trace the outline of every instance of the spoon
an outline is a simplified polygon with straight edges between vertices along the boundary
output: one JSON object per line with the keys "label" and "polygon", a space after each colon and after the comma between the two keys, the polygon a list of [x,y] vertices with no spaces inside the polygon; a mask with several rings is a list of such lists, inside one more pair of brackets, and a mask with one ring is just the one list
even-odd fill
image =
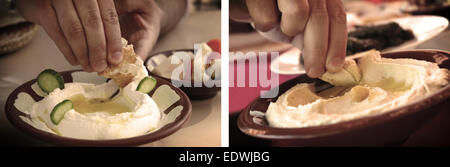
{"label": "spoon", "polygon": [[317,80],[313,82],[314,88],[315,93],[319,93],[326,90],[334,87],[334,86],[326,82],[319,79],[317,79]]}
{"label": "spoon", "polygon": [[111,100],[112,99],[119,94],[120,90],[120,87],[119,89],[115,91],[116,92],[112,94],[108,99]]}
{"label": "spoon", "polygon": [[[108,99],[109,100],[113,99],[114,97],[118,95],[120,91],[120,86],[119,89],[114,92]],[[109,82],[111,79],[112,78],[107,78],[106,82]]]}

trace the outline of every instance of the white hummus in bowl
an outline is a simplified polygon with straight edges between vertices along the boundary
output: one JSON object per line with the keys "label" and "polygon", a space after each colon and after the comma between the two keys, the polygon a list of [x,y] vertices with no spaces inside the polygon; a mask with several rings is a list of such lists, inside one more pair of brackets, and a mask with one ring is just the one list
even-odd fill
{"label": "white hummus in bowl", "polygon": [[[8,99],[6,107],[8,119],[17,127],[33,134],[42,139],[64,145],[71,145],[66,142],[73,142],[73,145],[134,145],[157,140],[173,133],[180,128],[188,120],[191,110],[191,104],[183,93],[168,82],[156,77],[149,76],[143,62],[138,56],[129,63],[121,65],[120,69],[111,69],[109,73],[115,75],[116,79],[122,77],[126,79],[126,84],[119,84],[115,79],[109,80],[95,73],[90,73],[79,71],[69,71],[59,73],[50,69],[45,70],[39,74],[37,78],[22,85],[13,92]],[[127,46],[128,51],[134,55],[131,44]],[[51,87],[55,85],[59,87]]]}
{"label": "white hummus in bowl", "polygon": [[[110,98],[119,88],[112,80],[107,82],[105,78],[101,77],[96,74],[79,71],[60,72],[69,81],[62,90],[56,89],[48,95],[41,91],[34,80],[26,83],[15,90],[10,96],[5,107],[8,118],[14,126],[27,133],[42,140],[58,145],[77,146],[133,146],[152,142],[165,137],[177,131],[189,118],[191,111],[191,106],[188,98],[178,89],[165,80],[156,77],[158,84],[151,93],[147,94],[136,91],[137,82],[132,82],[110,100],[104,100],[104,96]],[[68,99],[72,101],[74,108],[66,112],[63,119],[56,125],[51,121],[50,113],[55,105],[63,99]]]}
{"label": "white hummus in bowl", "polygon": [[[107,99],[113,95],[118,88],[113,82],[110,82],[98,85],[86,83],[66,83],[63,90],[58,89],[49,94],[46,98],[32,105],[29,111],[30,116],[33,122],[42,122],[53,132],[59,135],[74,138],[98,140],[101,139],[114,139],[131,137],[141,135],[156,128],[161,116],[161,114],[154,100],[147,95],[141,92],[135,91],[137,84],[130,84],[121,90],[120,94],[110,100]],[[74,109],[67,111],[60,123],[56,125],[52,122],[49,115],[52,110],[57,104],[66,99],[71,99]]]}
{"label": "white hummus in bowl", "polygon": [[[126,138],[142,135],[156,129],[160,120],[163,115],[154,100],[147,94],[136,91],[137,86],[143,77],[147,76],[147,72],[142,67],[141,75],[125,87],[120,89],[118,94],[114,95],[119,89],[118,85],[112,80],[100,84],[80,82],[64,83],[64,89],[57,88],[47,95],[36,86],[32,86],[34,91],[38,94],[44,96],[42,100],[35,102],[25,91],[20,93],[14,104],[18,109],[30,116],[22,118],[31,125],[45,131],[62,136],[81,139],[98,140]],[[73,108],[66,112],[63,119],[56,125],[51,119],[50,114],[55,106],[61,102],[68,99],[73,103]],[[87,76],[89,73],[81,72],[73,72],[72,76],[82,73]],[[33,100],[32,102],[24,103],[24,101],[29,101]],[[102,78],[98,75],[97,78]]]}
{"label": "white hummus in bowl", "polygon": [[382,58],[379,52],[373,51],[368,51],[365,55],[358,59],[358,63],[347,66],[340,72],[333,74],[325,73],[321,79],[338,86],[321,92],[316,92],[315,87],[311,84],[305,83],[299,84],[291,88],[278,98],[276,102],[270,103],[265,116],[269,125],[273,127],[286,128],[294,128],[309,127],[334,124],[337,123],[380,114],[387,112],[397,107],[411,103],[426,97],[448,84],[448,69],[442,69],[435,63],[412,59],[398,59]]}

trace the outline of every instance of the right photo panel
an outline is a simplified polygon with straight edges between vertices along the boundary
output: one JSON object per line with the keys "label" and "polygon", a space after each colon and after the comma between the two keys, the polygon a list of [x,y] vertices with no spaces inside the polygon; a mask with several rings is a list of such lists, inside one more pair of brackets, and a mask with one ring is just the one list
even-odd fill
{"label": "right photo panel", "polygon": [[450,146],[450,86],[449,82],[450,54],[450,31],[448,27],[450,15],[450,0],[230,0],[229,7],[229,132],[229,147],[276,147],[321,146]]}

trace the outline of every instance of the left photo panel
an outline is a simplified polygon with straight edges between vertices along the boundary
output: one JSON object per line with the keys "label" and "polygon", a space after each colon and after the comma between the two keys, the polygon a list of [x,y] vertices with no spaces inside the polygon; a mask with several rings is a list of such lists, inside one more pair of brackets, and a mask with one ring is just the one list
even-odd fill
{"label": "left photo panel", "polygon": [[0,0],[0,137],[0,146],[135,146],[158,147],[221,147],[221,95],[220,91],[221,75],[221,0],[152,0],[54,1],[46,0],[37,2]]}

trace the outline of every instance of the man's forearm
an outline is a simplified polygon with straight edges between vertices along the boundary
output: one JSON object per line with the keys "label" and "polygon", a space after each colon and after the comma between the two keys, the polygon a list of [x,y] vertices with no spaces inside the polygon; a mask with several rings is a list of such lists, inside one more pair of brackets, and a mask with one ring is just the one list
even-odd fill
{"label": "man's forearm", "polygon": [[161,34],[164,34],[173,29],[185,14],[187,9],[188,2],[187,1],[189,0],[156,0],[156,1],[158,5],[164,12],[164,14],[161,23]]}

